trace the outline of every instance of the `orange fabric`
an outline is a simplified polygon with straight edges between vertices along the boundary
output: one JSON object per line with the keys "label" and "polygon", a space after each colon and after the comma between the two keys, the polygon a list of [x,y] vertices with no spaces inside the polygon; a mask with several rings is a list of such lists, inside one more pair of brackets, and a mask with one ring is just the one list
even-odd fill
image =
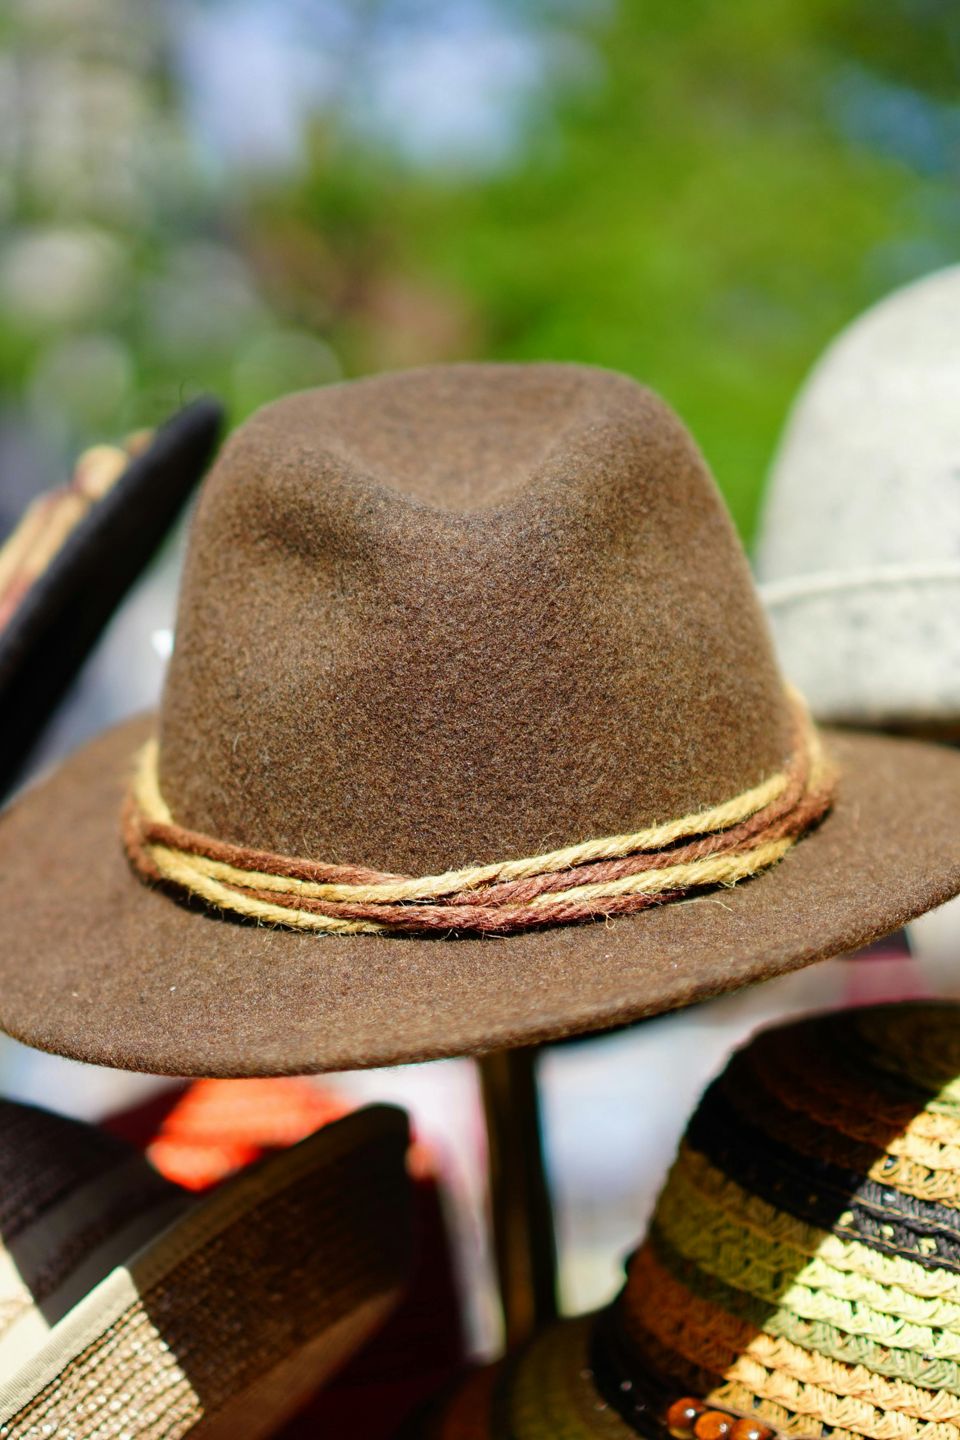
{"label": "orange fabric", "polygon": [[346,1113],[351,1108],[342,1098],[302,1079],[199,1080],[183,1093],[145,1149],[150,1160],[163,1176],[189,1189],[202,1191],[274,1149],[286,1148]]}

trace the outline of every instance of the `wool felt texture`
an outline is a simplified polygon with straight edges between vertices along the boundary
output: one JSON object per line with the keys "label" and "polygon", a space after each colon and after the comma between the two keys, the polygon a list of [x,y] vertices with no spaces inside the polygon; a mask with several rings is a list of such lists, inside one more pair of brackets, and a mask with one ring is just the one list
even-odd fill
{"label": "wool felt texture", "polygon": [[[560,1324],[487,1377],[480,1394],[468,1387],[418,1432],[435,1440],[535,1440],[555,1436],[697,1440],[747,1440],[738,1418],[782,1435],[859,1440],[957,1440],[960,1423],[960,1005],[923,1003],[869,1008],[787,1025],[763,1033],[737,1053],[697,1107],[619,1298],[600,1315]],[[672,1405],[683,1398],[734,1417],[725,1430],[707,1415],[686,1425],[667,1422]]]}
{"label": "wool felt texture", "polygon": [[831,813],[775,867],[735,887],[614,921],[552,926],[499,939],[308,935],[226,920],[141,881],[123,853],[119,813],[139,748],[158,729],[160,788],[177,824],[272,853],[422,876],[634,831],[722,803],[778,773],[791,749],[793,715],[741,548],[703,461],[683,426],[655,396],[626,378],[571,365],[430,368],[301,394],[265,408],[230,439],[204,488],[192,531],[174,652],[158,721],[131,722],[100,738],[13,807],[0,827],[0,901],[6,924],[0,960],[0,1022],[19,1039],[81,1058],[162,1073],[240,1075],[325,1071],[478,1051],[558,1037],[655,1014],[871,941],[960,890],[960,756],[934,747],[862,737],[826,740],[840,777]]}
{"label": "wool felt texture", "polygon": [[823,720],[960,739],[960,641],[954,619],[960,600],[960,493],[956,473],[960,439],[960,266],[952,266],[894,292],[857,319],[831,343],[798,393],[772,466],[757,544],[757,570],[785,669]]}
{"label": "wool felt texture", "polygon": [[250,1440],[271,1434],[376,1327],[399,1294],[408,1261],[410,1194],[405,1172],[407,1126],[401,1112],[382,1106],[358,1112],[222,1185],[211,1197],[197,1198],[165,1180],[123,1141],[76,1122],[5,1101],[0,1107],[0,1153],[6,1161],[0,1205],[0,1430],[9,1437],[71,1434],[80,1440],[123,1434],[134,1440],[173,1440],[193,1433]]}
{"label": "wool felt texture", "polygon": [[207,466],[221,429],[222,411],[213,401],[205,400],[190,405],[160,428],[145,451],[135,456],[124,473],[78,523],[0,629],[0,799],[14,786],[34,745],[70,683],[122,599],[161,543]]}

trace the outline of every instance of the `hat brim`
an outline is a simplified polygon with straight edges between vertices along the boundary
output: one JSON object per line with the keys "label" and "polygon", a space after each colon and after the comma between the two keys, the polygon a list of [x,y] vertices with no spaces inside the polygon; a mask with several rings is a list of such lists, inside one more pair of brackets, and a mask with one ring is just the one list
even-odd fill
{"label": "hat brim", "polygon": [[513,1433],[522,1436],[526,1427],[530,1436],[562,1434],[570,1440],[636,1440],[637,1434],[612,1407],[604,1402],[595,1385],[590,1367],[591,1334],[598,1316],[593,1314],[560,1322],[533,1341],[521,1357],[513,1374],[509,1377],[510,1409],[522,1409],[523,1427]]}
{"label": "hat brim", "polygon": [[164,424],[156,433],[147,449],[131,460],[120,479],[88,512],[34,583],[0,632],[0,799],[7,792],[57,704],[122,599],[152,557],[203,474],[220,432],[224,412],[214,401],[196,401]]}
{"label": "hat brim", "polygon": [[399,1297],[409,1260],[410,1212],[405,1162],[409,1136],[405,1115],[392,1107],[374,1106],[346,1117],[260,1165],[250,1168],[186,1209],[156,1237],[99,1283],[55,1326],[33,1356],[0,1383],[0,1422],[6,1435],[64,1433],[87,1407],[108,1406],[115,1433],[132,1431],[146,1408],[154,1412],[155,1432],[183,1434],[198,1425],[204,1434],[224,1440],[255,1440],[274,1433],[373,1332]]}
{"label": "hat brim", "polygon": [[637,1440],[637,1433],[602,1399],[595,1386],[590,1367],[590,1341],[596,1313],[558,1322],[533,1340],[518,1355],[495,1366],[472,1373],[441,1405],[403,1432],[404,1440],[507,1440],[531,1440],[562,1435],[565,1440]]}
{"label": "hat brim", "polygon": [[758,586],[768,614],[782,664],[818,717],[828,722],[902,730],[935,738],[960,739],[960,636],[954,618],[960,605],[960,562],[922,566],[888,565],[848,573],[826,572]]}
{"label": "hat brim", "polygon": [[244,1076],[337,1071],[490,1051],[602,1029],[690,1004],[867,944],[960,892],[960,752],[925,743],[849,732],[827,734],[828,745],[842,772],[834,810],[779,865],[735,887],[612,921],[557,927],[500,938],[324,937],[234,922],[180,901],[143,883],[130,868],[119,837],[120,806],[136,753],[151,730],[150,719],[127,721],[75,753],[50,779],[24,794],[0,823],[0,1026],[32,1046],[108,1066],[175,1075]]}

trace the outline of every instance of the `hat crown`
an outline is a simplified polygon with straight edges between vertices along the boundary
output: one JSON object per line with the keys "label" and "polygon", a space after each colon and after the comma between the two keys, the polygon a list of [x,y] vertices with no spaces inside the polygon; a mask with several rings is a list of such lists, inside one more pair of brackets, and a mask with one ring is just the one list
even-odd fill
{"label": "hat crown", "polygon": [[195,519],[161,721],[160,782],[175,819],[191,828],[273,852],[415,873],[526,854],[679,816],[739,793],[781,766],[791,739],[782,686],[741,548],[704,464],[684,428],[654,395],[622,377],[573,365],[470,365],[397,374],[296,395],[263,409],[232,438],[208,481]]}
{"label": "hat crown", "polygon": [[763,580],[776,581],[828,571],[849,572],[877,566],[960,561],[960,268],[949,268],[894,293],[854,321],[830,346],[811,372],[794,406],[774,465],[757,544],[758,573]]}

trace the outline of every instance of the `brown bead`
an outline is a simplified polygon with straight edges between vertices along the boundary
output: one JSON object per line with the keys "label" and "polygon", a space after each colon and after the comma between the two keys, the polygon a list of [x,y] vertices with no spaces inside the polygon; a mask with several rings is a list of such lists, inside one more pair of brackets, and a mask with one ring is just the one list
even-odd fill
{"label": "brown bead", "polygon": [[742,1418],[736,1421],[732,1430],[730,1440],[774,1440],[775,1432],[772,1428],[758,1421],[751,1419]]}
{"label": "brown bead", "polygon": [[684,1397],[671,1405],[666,1415],[667,1426],[674,1440],[693,1440],[697,1419],[706,1412],[706,1407],[702,1402],[690,1397]]}
{"label": "brown bead", "polygon": [[719,1410],[707,1410],[697,1420],[694,1427],[695,1440],[729,1440],[735,1423],[731,1416]]}

